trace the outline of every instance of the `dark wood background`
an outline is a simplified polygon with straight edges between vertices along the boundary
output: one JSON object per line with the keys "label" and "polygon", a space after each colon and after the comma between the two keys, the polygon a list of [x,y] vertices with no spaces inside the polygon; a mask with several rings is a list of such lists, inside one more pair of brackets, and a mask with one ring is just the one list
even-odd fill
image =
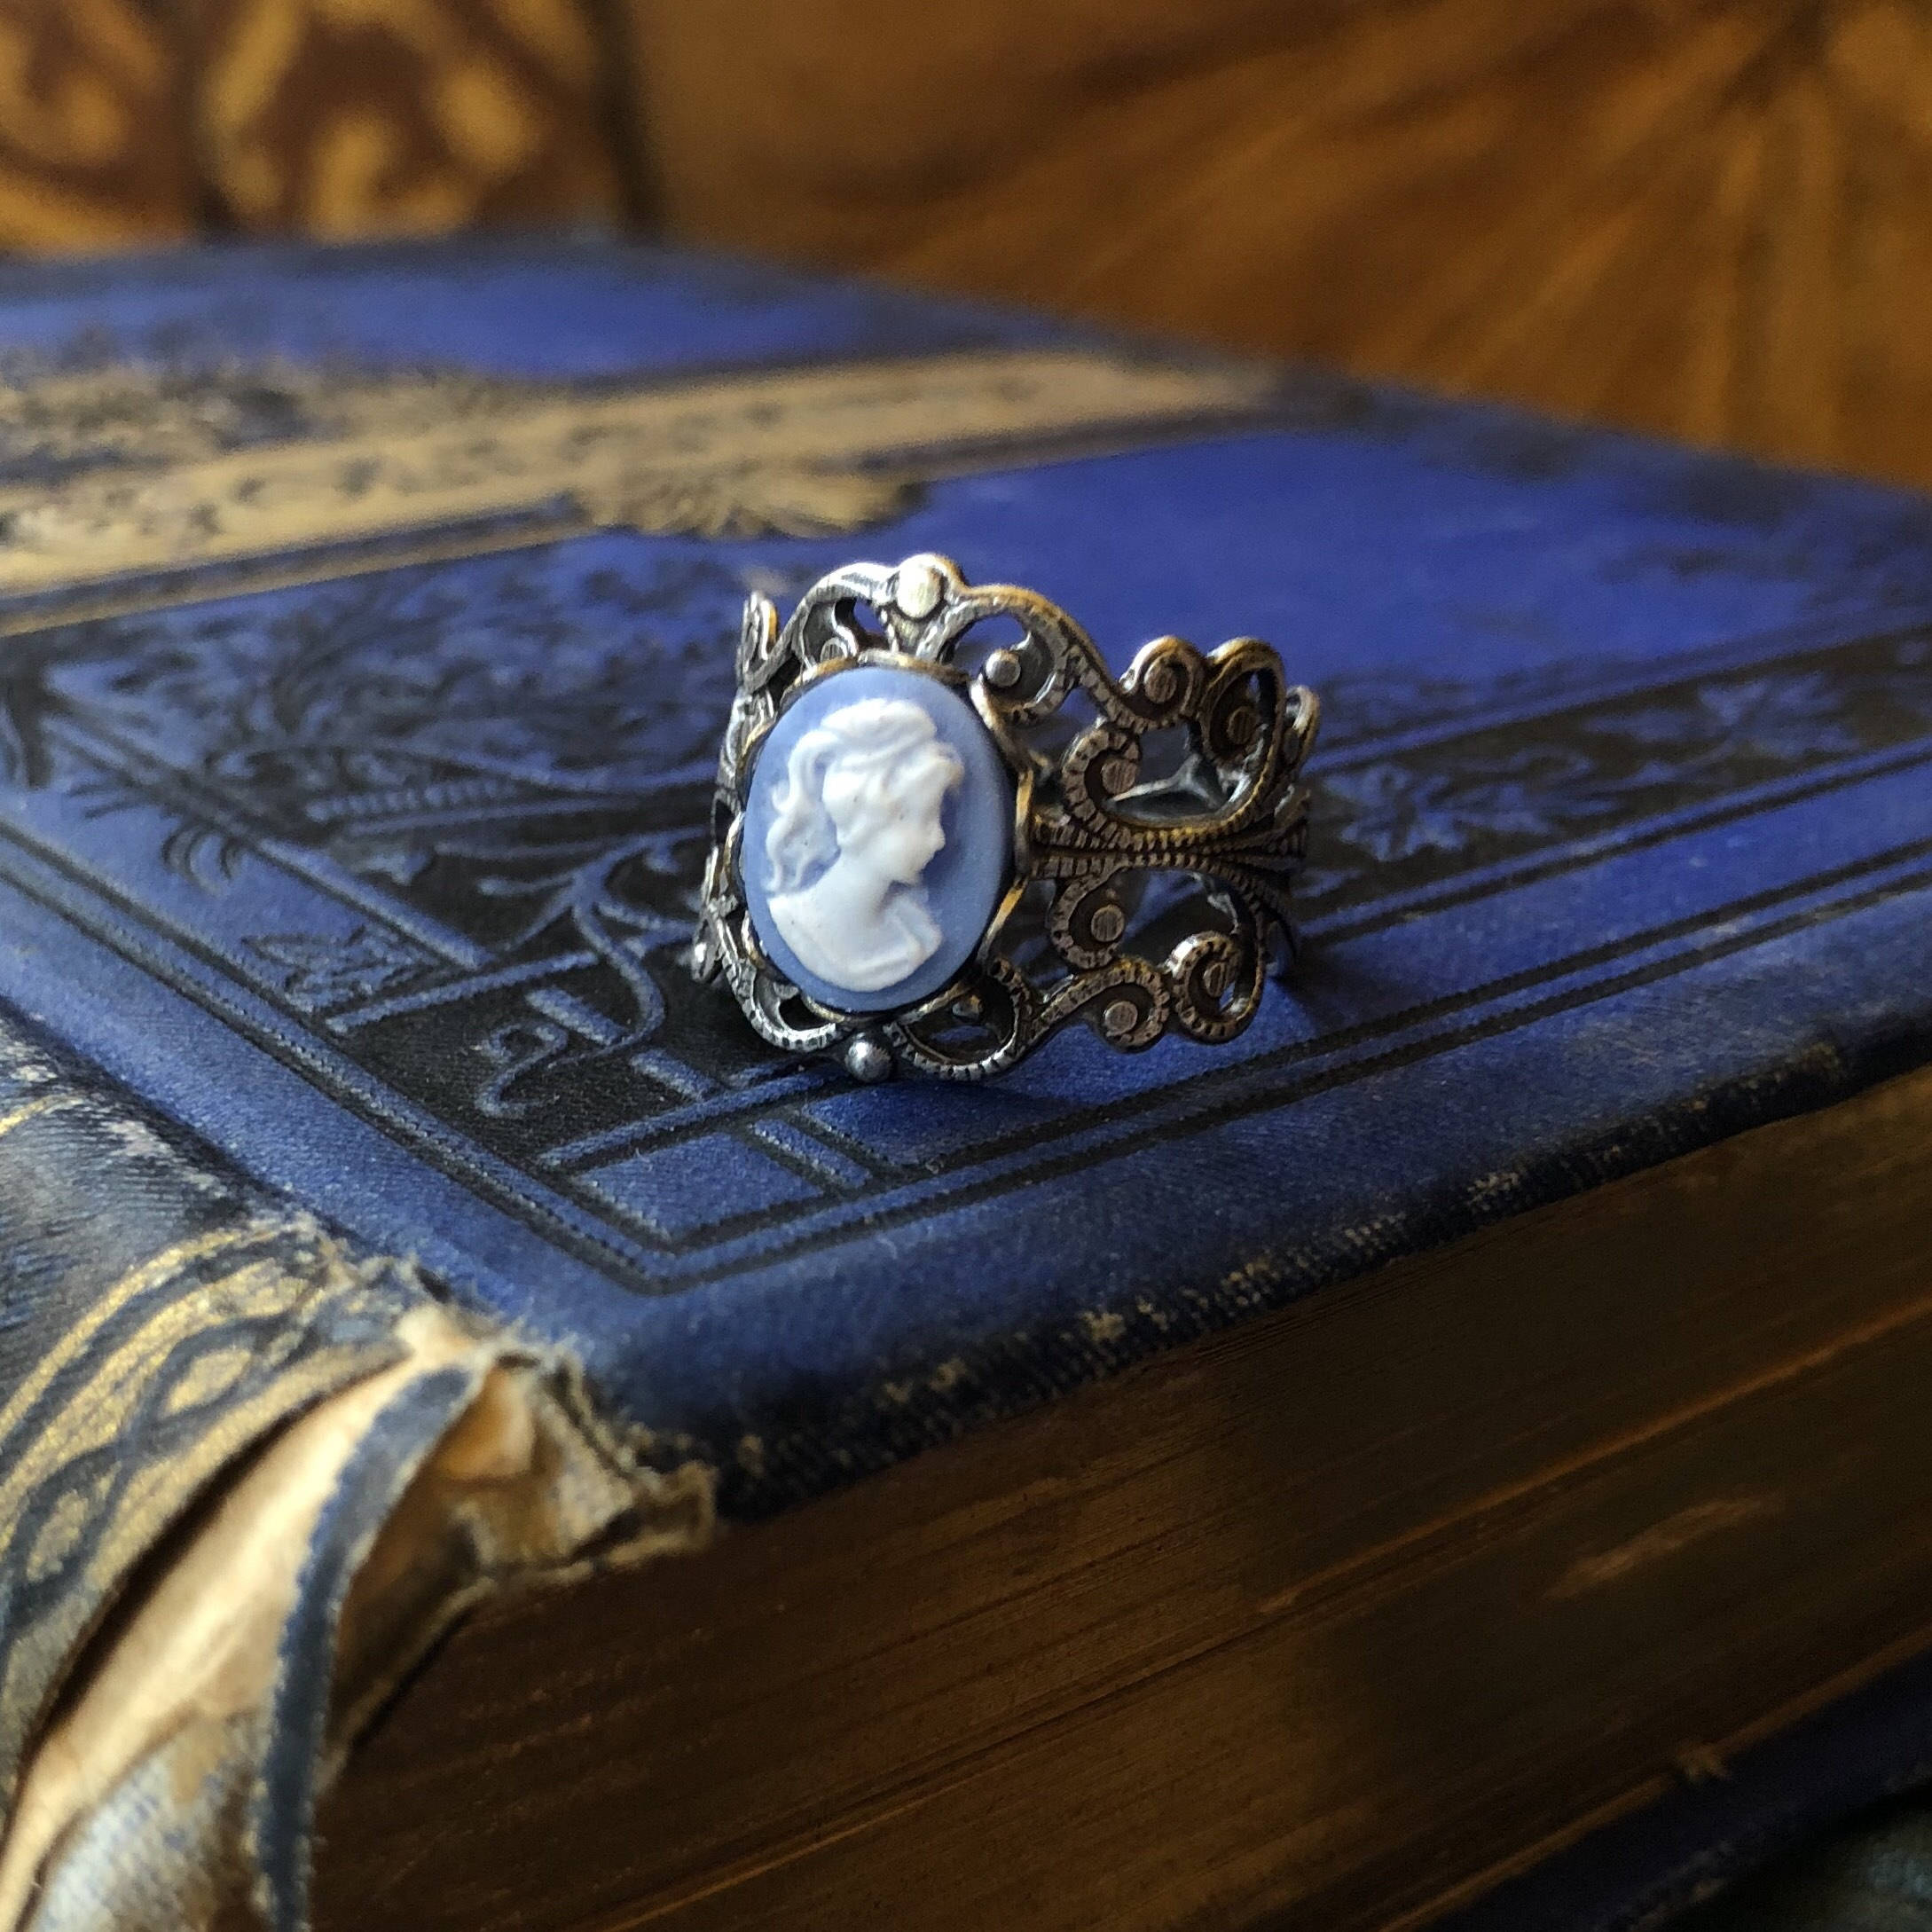
{"label": "dark wood background", "polygon": [[1932,0],[954,0],[944,6],[906,0],[0,0],[0,246],[97,248],[212,230],[352,234],[436,232],[475,222],[620,224],[1038,302],[1787,457],[1932,484]]}

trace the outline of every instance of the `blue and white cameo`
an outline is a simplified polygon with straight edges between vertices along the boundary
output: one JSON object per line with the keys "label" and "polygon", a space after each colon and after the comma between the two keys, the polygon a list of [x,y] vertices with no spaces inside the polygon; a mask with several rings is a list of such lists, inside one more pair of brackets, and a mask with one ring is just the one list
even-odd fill
{"label": "blue and white cameo", "polygon": [[972,954],[999,902],[1009,872],[1014,793],[1002,758],[968,701],[947,685],[920,672],[870,664],[836,672],[807,689],[785,711],[761,748],[750,780],[740,863],[747,905],[760,942],[783,976],[823,1004],[847,1010],[879,1011],[913,1003],[944,987]]}

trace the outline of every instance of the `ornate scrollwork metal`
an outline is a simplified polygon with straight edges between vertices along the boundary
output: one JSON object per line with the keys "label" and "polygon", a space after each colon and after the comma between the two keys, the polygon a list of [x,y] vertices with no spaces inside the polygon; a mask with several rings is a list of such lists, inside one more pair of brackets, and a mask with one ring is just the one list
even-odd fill
{"label": "ornate scrollwork metal", "polygon": [[[1233,1040],[1257,1012],[1271,959],[1293,945],[1289,888],[1306,847],[1307,792],[1299,777],[1319,720],[1315,694],[1287,680],[1274,648],[1245,637],[1206,654],[1171,635],[1147,643],[1117,679],[1081,626],[1046,598],[1012,585],[970,585],[947,558],[921,554],[895,566],[851,563],[813,584],[783,625],[767,597],[747,599],[737,656],[737,691],[719,755],[713,836],[691,966],[702,979],[723,978],[760,1035],[797,1053],[840,1052],[858,1076],[876,1079],[899,1066],[952,1080],[976,1080],[1007,1070],[1061,1026],[1080,1018],[1117,1049],[1143,1049],[1168,1031],[1209,1045]],[[860,665],[920,669],[964,695],[1000,753],[1012,785],[1012,861],[1003,891],[968,962],[939,991],[887,1012],[856,1010],[805,993],[778,968],[757,931],[744,877],[746,820],[759,751],[789,703],[829,675]],[[981,641],[983,626],[1009,632],[1009,641]]]}

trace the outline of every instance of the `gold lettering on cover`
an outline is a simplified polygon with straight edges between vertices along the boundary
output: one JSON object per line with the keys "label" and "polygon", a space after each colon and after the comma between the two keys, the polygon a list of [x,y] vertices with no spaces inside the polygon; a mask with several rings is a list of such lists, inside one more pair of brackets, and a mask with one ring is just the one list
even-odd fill
{"label": "gold lettering on cover", "polygon": [[[1012,465],[1030,444],[1111,445],[1259,412],[1274,390],[1271,371],[1233,364],[1172,364],[1072,349],[956,353],[912,360],[752,371],[648,387],[520,389],[509,381],[342,379],[326,389],[313,372],[280,373],[309,386],[319,428],[287,440],[224,450],[158,389],[149,421],[53,488],[0,487],[0,592],[26,592],[198,563],[287,556],[309,547],[515,519],[560,530],[616,527],[710,536],[854,530],[893,514],[909,484],[935,475]],[[37,389],[0,397],[0,422]]]}

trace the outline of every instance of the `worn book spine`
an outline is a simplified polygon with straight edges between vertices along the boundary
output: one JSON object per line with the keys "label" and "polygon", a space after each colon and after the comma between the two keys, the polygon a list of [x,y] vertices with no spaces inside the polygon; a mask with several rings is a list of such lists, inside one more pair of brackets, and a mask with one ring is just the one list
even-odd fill
{"label": "worn book spine", "polygon": [[313,1810],[357,1731],[449,1620],[509,1582],[554,1579],[702,1544],[711,1524],[711,1473],[696,1464],[659,1473],[642,1432],[616,1432],[596,1415],[567,1359],[448,1306],[407,1260],[369,1253],[271,1193],[10,1014],[0,1011],[0,1925],[43,1932],[249,1923],[292,1932],[307,1921]]}

